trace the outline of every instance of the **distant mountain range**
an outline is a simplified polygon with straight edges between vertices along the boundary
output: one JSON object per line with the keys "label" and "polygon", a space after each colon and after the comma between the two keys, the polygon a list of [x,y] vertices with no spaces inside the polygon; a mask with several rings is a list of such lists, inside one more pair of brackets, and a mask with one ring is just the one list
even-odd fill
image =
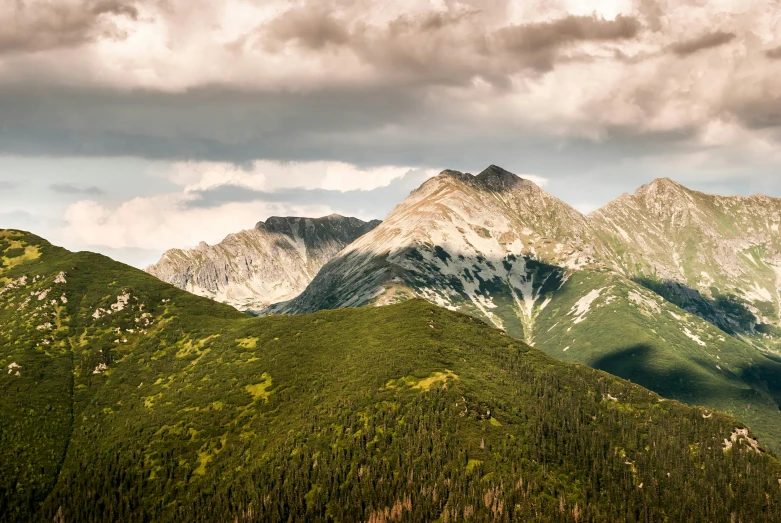
{"label": "distant mountain range", "polygon": [[[387,306],[257,318],[176,288],[145,273],[95,253],[71,253],[27,232],[0,230],[0,522],[169,521],[271,522],[288,521],[559,521],[563,522],[696,521],[781,522],[781,467],[772,442],[729,415],[708,408],[687,406],[600,371],[560,362],[476,318],[414,299]],[[637,320],[662,316],[671,323],[659,333],[702,336],[701,358],[717,350],[726,373],[735,373],[738,350],[757,361],[760,354],[744,342],[719,346],[696,328],[706,324],[620,276],[592,266],[589,256],[525,233],[524,242],[505,236],[516,258],[488,249],[508,218],[466,205],[496,198],[512,210],[520,200],[547,204],[537,216],[543,224],[559,204],[524,182],[492,174],[476,179],[452,175],[429,183],[400,209],[408,212],[421,205],[420,225],[391,235],[400,225],[393,216],[380,232],[392,243],[392,279],[379,277],[385,266],[377,260],[352,267],[372,269],[366,281],[393,282],[407,294],[429,292],[430,299],[453,296],[448,306],[476,303],[510,326],[508,310],[531,311],[517,320],[542,344],[550,322],[568,320],[579,340],[565,354],[600,350],[605,312],[627,291]],[[431,234],[446,247],[408,241],[428,238],[418,230],[430,226],[422,199],[436,187],[440,205],[471,195],[459,208],[434,207],[451,218]],[[469,272],[474,285],[464,290],[451,278],[429,276],[436,270]],[[530,249],[559,258],[560,270],[525,255]],[[351,259],[350,249],[330,263],[328,275]],[[616,336],[637,337],[637,331],[614,325]],[[761,397],[746,389],[746,400],[757,406]],[[449,280],[458,296],[436,286]],[[672,311],[686,319],[673,324]]]}
{"label": "distant mountain range", "polygon": [[[772,443],[781,447],[781,359],[777,354],[781,337],[781,234],[781,200],[765,197],[721,197],[692,191],[668,179],[660,179],[585,216],[532,183],[495,165],[476,175],[448,170],[422,184],[381,223],[330,257],[300,295],[269,306],[263,313],[301,314],[323,309],[390,304],[416,298],[476,316],[563,360],[584,363],[635,381],[665,396],[728,411],[745,421]],[[230,254],[220,264],[234,264]]]}

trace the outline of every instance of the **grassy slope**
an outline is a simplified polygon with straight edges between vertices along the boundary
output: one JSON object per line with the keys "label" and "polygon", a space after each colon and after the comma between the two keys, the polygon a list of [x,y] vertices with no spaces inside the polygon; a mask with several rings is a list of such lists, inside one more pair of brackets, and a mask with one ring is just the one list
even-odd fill
{"label": "grassy slope", "polygon": [[[737,521],[773,521],[781,518],[781,507],[771,501],[779,496],[780,463],[768,452],[755,453],[745,438],[725,452],[722,441],[743,425],[728,416],[687,407],[593,369],[561,363],[469,317],[416,300],[388,307],[329,311],[297,317],[248,318],[224,306],[184,293],[136,270],[97,255],[63,251],[29,234],[3,231],[0,251],[22,242],[24,261],[0,268],[0,288],[29,277],[0,294],[0,407],[3,420],[0,438],[0,521],[226,520],[448,520],[464,518],[569,521],[726,520],[734,513]],[[67,282],[54,283],[61,270]],[[96,309],[111,311],[93,318]]]}
{"label": "grassy slope", "polygon": [[[705,321],[656,296],[651,292],[626,279],[607,272],[586,271],[573,274],[536,321],[538,347],[549,354],[565,361],[581,363],[607,371],[653,390],[663,396],[728,412],[751,426],[775,450],[781,449],[781,364],[774,357],[732,337]],[[579,324],[574,323],[573,306],[584,296],[594,289],[603,289],[602,294],[593,303]],[[699,339],[699,343],[687,335],[686,331]]]}

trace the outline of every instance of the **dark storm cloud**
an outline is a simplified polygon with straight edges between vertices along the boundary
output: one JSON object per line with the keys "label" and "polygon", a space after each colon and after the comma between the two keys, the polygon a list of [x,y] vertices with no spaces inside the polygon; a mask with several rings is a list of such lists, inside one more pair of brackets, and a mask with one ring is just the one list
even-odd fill
{"label": "dark storm cloud", "polygon": [[80,187],[70,184],[55,183],[50,185],[50,190],[56,193],[61,194],[86,195],[95,196],[105,195],[103,190],[95,186],[85,187]]}
{"label": "dark storm cloud", "polygon": [[125,36],[116,26],[106,19],[106,15],[125,16],[136,21],[139,13],[133,3],[116,0],[104,0],[80,2],[29,2],[25,0],[8,0],[10,5],[2,8],[6,11],[0,15],[4,27],[0,31],[0,53],[29,52],[68,47],[76,47],[99,38],[121,38]]}
{"label": "dark storm cloud", "polygon": [[670,50],[675,54],[682,57],[691,55],[700,51],[719,47],[728,43],[736,38],[736,34],[732,32],[718,31],[717,32],[709,33],[690,39],[674,43],[670,46]]}
{"label": "dark storm cloud", "polygon": [[322,189],[289,188],[273,191],[260,191],[234,185],[224,185],[193,193],[198,198],[187,202],[187,208],[213,208],[229,203],[261,202],[268,203],[283,203],[295,205],[323,205],[347,214],[365,214],[367,211],[377,213],[381,216],[388,212],[394,205],[402,201],[415,189],[427,179],[426,173],[420,170],[411,170],[402,177],[392,181],[389,185],[368,191],[360,190],[343,191]]}

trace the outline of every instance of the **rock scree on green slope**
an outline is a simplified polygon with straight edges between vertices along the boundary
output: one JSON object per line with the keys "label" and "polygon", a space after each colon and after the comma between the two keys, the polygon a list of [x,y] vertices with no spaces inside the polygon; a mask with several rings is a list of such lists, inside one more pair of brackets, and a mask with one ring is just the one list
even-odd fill
{"label": "rock scree on green slope", "polygon": [[28,233],[0,229],[0,521],[462,521],[781,521],[781,463],[746,426],[728,415],[667,400],[643,388],[594,369],[558,361],[475,318],[415,300],[385,307],[324,311],[302,316],[251,318],[231,308],[179,290],[142,272],[93,253],[70,253]]}

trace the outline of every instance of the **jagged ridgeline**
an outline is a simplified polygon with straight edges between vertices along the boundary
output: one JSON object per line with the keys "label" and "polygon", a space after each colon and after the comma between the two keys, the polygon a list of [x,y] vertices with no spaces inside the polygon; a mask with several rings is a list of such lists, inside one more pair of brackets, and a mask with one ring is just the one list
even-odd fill
{"label": "jagged ridgeline", "polygon": [[183,292],[144,273],[96,254],[67,252],[25,232],[0,230],[0,521],[490,521],[781,521],[781,463],[742,423],[727,415],[666,400],[647,390],[591,368],[560,362],[474,318],[417,299],[386,307],[325,311],[302,316],[252,318],[226,306]]}
{"label": "jagged ridgeline", "polygon": [[366,222],[358,219],[334,214],[322,218],[272,217],[257,223],[254,228],[229,235],[218,244],[211,246],[203,242],[192,250],[172,249],[164,254],[158,263],[148,267],[146,271],[162,280],[195,294],[208,297],[244,310],[261,310],[276,302],[292,299],[303,291],[322,266],[347,245],[379,224],[378,220]]}
{"label": "jagged ridgeline", "polygon": [[481,318],[558,358],[602,369],[652,389],[663,396],[732,413],[755,430],[769,444],[781,450],[781,359],[776,352],[779,292],[781,288],[781,200],[764,197],[717,197],[691,191],[667,179],[658,180],[586,217],[531,182],[492,165],[477,175],[448,170],[424,183],[392,211],[382,224],[355,241],[324,266],[305,291],[292,301],[270,308],[268,312],[304,313],[327,308],[389,304],[416,297]]}

